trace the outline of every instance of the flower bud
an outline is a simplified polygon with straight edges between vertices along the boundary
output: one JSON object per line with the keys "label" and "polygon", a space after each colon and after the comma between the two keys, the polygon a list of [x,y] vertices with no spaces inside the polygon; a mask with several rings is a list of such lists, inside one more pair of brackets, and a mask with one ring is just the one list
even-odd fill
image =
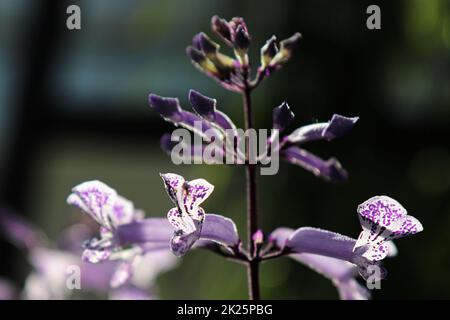
{"label": "flower bud", "polygon": [[279,106],[273,109],[273,127],[274,129],[283,130],[288,126],[295,116],[293,112],[291,111],[287,102],[284,102]]}
{"label": "flower bud", "polygon": [[243,52],[245,54],[247,51],[250,45],[250,38],[247,32],[243,26],[239,25],[236,30],[236,32],[234,42],[234,48],[239,51]]}
{"label": "flower bud", "polygon": [[232,41],[230,27],[229,23],[225,20],[216,15],[212,17],[211,22],[211,27],[214,32],[226,43],[231,46],[232,46]]}
{"label": "flower bud", "polygon": [[148,99],[150,106],[154,108],[163,118],[168,119],[176,123],[180,121],[182,117],[181,112],[181,107],[177,98],[162,97],[155,94],[151,93]]}
{"label": "flower bud", "polygon": [[266,68],[270,63],[274,57],[278,52],[278,49],[276,43],[276,38],[277,37],[273,36],[268,40],[267,40],[265,44],[261,49],[261,66],[262,68]]}
{"label": "flower bud", "polygon": [[210,74],[214,76],[219,77],[221,76],[219,71],[215,65],[207,58],[203,52],[191,46],[189,46],[186,50],[187,55],[188,55],[195,65],[202,71],[208,74]]}
{"label": "flower bud", "polygon": [[298,47],[299,42],[301,38],[301,34],[297,32],[292,36],[280,42],[280,49],[279,51],[272,60],[270,64],[272,66],[277,66],[275,65],[280,64],[284,63],[290,59],[294,50]]}
{"label": "flower bud", "polygon": [[196,91],[191,89],[189,92],[189,100],[194,110],[198,115],[207,120],[213,122],[215,119],[215,114],[216,100],[203,95]]}
{"label": "flower bud", "polygon": [[217,43],[213,42],[205,33],[202,32],[200,33],[194,37],[194,41],[198,42],[198,44],[200,48],[208,58],[216,55],[220,47]]}

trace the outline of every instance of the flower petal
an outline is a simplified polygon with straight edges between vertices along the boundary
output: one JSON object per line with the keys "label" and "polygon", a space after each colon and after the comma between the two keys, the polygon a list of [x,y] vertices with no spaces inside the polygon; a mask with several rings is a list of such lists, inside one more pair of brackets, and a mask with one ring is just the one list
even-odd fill
{"label": "flower petal", "polygon": [[214,186],[204,179],[196,179],[191,181],[187,182],[187,188],[186,201],[188,209],[191,210],[200,205],[207,199],[214,190]]}
{"label": "flower petal", "polygon": [[217,100],[208,97],[196,91],[191,89],[189,92],[189,100],[195,112],[203,118],[211,122],[215,122],[215,116],[216,106]]}
{"label": "flower petal", "polygon": [[83,211],[89,215],[102,226],[111,229],[112,227],[110,219],[112,219],[110,215],[117,198],[117,194],[115,190],[103,183],[95,180],[82,183],[72,189],[72,194],[68,197],[67,201],[69,204],[78,206]]}
{"label": "flower petal", "polygon": [[149,218],[139,221],[133,222],[129,224],[119,226],[116,232],[116,235],[119,240],[120,244],[125,245],[136,243],[144,243],[148,244],[153,243],[169,243],[173,233],[173,228],[170,224],[167,219],[163,218]]}
{"label": "flower petal", "polygon": [[336,138],[342,137],[350,132],[354,125],[359,119],[359,117],[347,117],[336,114],[334,114],[328,125],[322,133],[322,136],[327,140],[332,140]]}
{"label": "flower petal", "polygon": [[201,232],[201,239],[205,239],[214,241],[223,245],[230,246],[234,246],[238,244],[240,240],[236,226],[233,220],[220,215],[214,214],[206,214],[205,219]]}
{"label": "flower petal", "polygon": [[181,256],[187,253],[187,252],[195,243],[200,237],[200,232],[196,231],[193,232],[188,234],[186,234],[175,232],[175,233],[172,238],[170,243],[171,245],[170,247],[172,252],[177,256]]}
{"label": "flower petal", "polygon": [[384,253],[385,247],[381,246],[384,242],[414,234],[423,230],[421,223],[414,217],[407,215],[406,209],[397,201],[387,196],[375,196],[359,205],[357,209],[363,230],[360,235],[354,248],[369,245],[373,248],[370,249],[375,258],[380,256],[376,253]]}
{"label": "flower petal", "polygon": [[163,180],[165,185],[166,191],[172,201],[173,202],[178,205],[178,201],[179,202],[181,198],[181,194],[183,191],[185,180],[182,176],[175,174],[171,173],[168,173],[164,174],[160,174],[160,175]]}
{"label": "flower petal", "polygon": [[192,233],[196,231],[196,225],[193,219],[188,215],[183,215],[183,213],[177,208],[174,208],[170,209],[167,215],[168,220],[170,224],[174,227],[176,231],[180,231],[184,234],[188,234]]}
{"label": "flower petal", "polygon": [[353,250],[356,240],[340,234],[329,231],[308,227],[304,227],[296,230],[288,239],[285,247],[293,253],[309,253],[334,258],[347,261],[357,265],[359,273],[365,279],[372,275],[374,268],[378,268],[380,279],[384,278],[386,275],[386,271],[383,267],[380,261],[372,261],[363,256],[367,249],[368,248],[362,247]]}
{"label": "flower petal", "polygon": [[116,227],[122,224],[126,224],[132,222],[134,218],[135,212],[134,206],[132,202],[128,200],[123,197],[118,195],[115,202],[114,203],[111,213],[111,219],[114,226]]}
{"label": "flower petal", "polygon": [[177,98],[166,97],[162,97],[155,94],[151,93],[148,98],[150,106],[154,108],[163,118],[169,121],[176,123],[180,122],[182,119],[182,111],[181,107]]}
{"label": "flower petal", "polygon": [[285,160],[292,164],[298,165],[311,172],[315,175],[324,178],[324,179],[338,182],[345,181],[348,177],[346,170],[342,166],[339,161],[334,158],[331,158],[326,161],[305,150],[300,148],[296,146],[290,146],[292,147],[284,148],[281,152],[281,154]]}
{"label": "flower petal", "polygon": [[236,127],[229,117],[224,113],[216,109],[217,102],[216,99],[210,98],[196,91],[191,89],[189,92],[189,100],[195,112],[200,116],[210,122],[214,123],[219,126],[223,130],[232,129],[233,131]]}
{"label": "flower petal", "polygon": [[355,240],[349,237],[333,232],[316,228],[304,227],[296,230],[287,240],[286,246],[296,253],[312,253],[335,258],[352,262],[353,260],[353,247],[356,242]]}
{"label": "flower petal", "polygon": [[110,249],[96,250],[98,249],[85,249],[82,254],[82,260],[86,262],[93,263],[99,263],[99,262],[107,260],[111,254],[112,253]]}
{"label": "flower petal", "polygon": [[354,125],[358,121],[359,117],[346,117],[336,114],[334,114],[329,122],[319,123],[303,126],[297,129],[287,136],[287,140],[292,143],[302,143],[315,140],[319,140],[324,139],[329,141],[340,137],[345,135],[350,132]]}

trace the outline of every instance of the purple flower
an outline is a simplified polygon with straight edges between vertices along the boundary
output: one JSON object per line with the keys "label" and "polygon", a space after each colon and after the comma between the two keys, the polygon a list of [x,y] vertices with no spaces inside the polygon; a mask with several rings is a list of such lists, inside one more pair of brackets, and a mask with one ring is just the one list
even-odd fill
{"label": "purple flower", "polygon": [[[346,261],[326,256],[307,253],[296,253],[292,254],[289,254],[289,257],[303,264],[332,281],[333,285],[337,288],[341,300],[367,300],[370,296],[369,291],[358,283],[355,277],[358,274],[356,266]],[[284,248],[286,242],[293,234],[295,230],[283,227],[275,230],[270,236],[270,241],[275,242],[280,247]]]}
{"label": "purple flower", "polygon": [[[334,114],[329,122],[317,123],[300,127],[290,134],[283,137],[279,145],[279,150],[281,157],[290,163],[298,165],[311,172],[315,175],[331,181],[343,181],[347,179],[348,175],[346,171],[337,159],[333,158],[324,160],[298,146],[304,143],[316,140],[325,140],[329,141],[347,134],[358,120],[358,117],[346,117],[336,114]],[[273,128],[278,130],[269,140],[269,145],[274,139],[274,138],[288,126],[294,117],[294,115],[285,101],[279,106],[273,109]]]}
{"label": "purple flower", "polygon": [[94,238],[85,243],[85,249],[82,256],[84,261],[95,263],[108,259],[111,254],[116,248],[119,245],[115,236],[115,232],[118,226],[123,224],[127,224],[143,218],[141,211],[135,210],[133,203],[126,199],[118,195],[116,191],[100,181],[87,181],[73,188],[67,200],[69,204],[77,206],[85,213],[92,217],[100,226],[100,238]]}
{"label": "purple flower", "polygon": [[165,184],[166,190],[170,198],[176,207],[170,209],[167,215],[169,221],[175,230],[171,239],[171,249],[174,254],[178,256],[184,255],[194,244],[200,238],[214,241],[225,246],[235,246],[239,244],[239,240],[234,222],[229,219],[213,214],[206,215],[204,209],[199,206],[209,197],[215,187],[203,179],[196,179],[191,181],[187,181],[181,176],[170,173],[161,175]]}
{"label": "purple flower", "polygon": [[299,228],[294,233],[289,233],[289,229],[280,228],[271,233],[270,240],[278,249],[287,254],[308,253],[347,261],[356,265],[361,276],[366,279],[373,273],[369,267],[374,266],[379,268],[381,278],[385,278],[386,272],[380,261],[387,256],[396,254],[396,249],[389,241],[420,232],[423,228],[419,221],[413,217],[406,214],[406,210],[395,200],[386,196],[378,196],[370,199],[358,206],[358,212],[363,230],[358,240],[334,232],[308,227]]}
{"label": "purple flower", "polygon": [[89,181],[76,186],[67,201],[71,204],[76,205],[100,224],[100,238],[93,238],[85,243],[85,249],[82,255],[83,260],[92,263],[98,263],[105,260],[118,260],[115,271],[110,280],[111,287],[118,287],[123,285],[131,279],[137,262],[142,256],[151,251],[168,249],[168,241],[171,230],[170,226],[164,219],[156,218],[146,219],[146,227],[147,235],[146,242],[138,245],[133,243],[133,237],[139,236],[135,232],[131,234],[126,232],[130,228],[118,229],[122,226],[129,226],[144,219],[142,211],[135,209],[133,203],[118,195],[116,191],[100,181]]}
{"label": "purple flower", "polygon": [[359,219],[363,229],[358,238],[353,250],[356,252],[363,252],[362,256],[372,261],[378,261],[384,259],[389,253],[389,241],[418,233],[423,230],[422,224],[415,218],[407,214],[406,210],[398,201],[386,196],[375,196],[366,201],[358,206],[357,210],[359,215]]}

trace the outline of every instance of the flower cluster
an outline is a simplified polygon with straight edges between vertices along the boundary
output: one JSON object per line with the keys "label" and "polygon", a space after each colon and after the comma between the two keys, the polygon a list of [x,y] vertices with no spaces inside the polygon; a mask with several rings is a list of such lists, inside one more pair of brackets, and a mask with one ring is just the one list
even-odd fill
{"label": "flower cluster", "polygon": [[[211,28],[221,39],[224,43],[233,49],[234,57],[229,56],[220,52],[220,45],[213,41],[203,32],[199,33],[193,37],[192,45],[187,48],[186,51],[192,62],[198,69],[219,82],[225,88],[231,91],[238,92],[242,92],[249,87],[248,77],[250,70],[250,65],[248,55],[248,51],[250,46],[251,38],[244,19],[240,17],[235,17],[228,21],[217,16],[213,16],[211,22]],[[275,36],[272,36],[261,49],[261,62],[254,80],[250,82],[250,87],[255,87],[262,80],[271,74],[274,70],[278,69],[290,59],[301,38],[300,33],[296,33],[289,38],[282,41],[278,44]]]}
{"label": "flower cluster", "polygon": [[[200,143],[181,141],[175,135],[164,135],[161,140],[162,148],[173,156],[178,142],[188,148],[188,156],[201,159],[201,163],[222,163],[230,158],[245,166],[247,174],[249,237],[246,249],[242,244],[235,223],[230,219],[220,215],[206,212],[203,205],[214,189],[213,185],[204,179],[187,180],[174,173],[161,174],[168,196],[175,206],[167,212],[167,219],[153,218],[144,219],[140,211],[136,211],[131,203],[117,195],[114,190],[99,182],[88,182],[74,188],[68,202],[77,205],[101,225],[101,238],[88,241],[84,256],[88,261],[95,262],[119,255],[123,261],[123,280],[118,284],[124,284],[133,272],[133,264],[128,261],[154,249],[170,251],[176,256],[182,256],[192,249],[199,248],[210,250],[227,258],[242,262],[249,268],[249,293],[252,298],[259,298],[257,272],[254,266],[263,261],[286,256],[306,265],[332,281],[342,299],[367,299],[371,294],[355,280],[358,273],[365,279],[374,278],[378,281],[387,275],[382,263],[385,258],[395,256],[397,250],[392,241],[424,230],[421,223],[413,217],[395,200],[386,196],[376,196],[359,205],[357,209],[362,231],[357,239],[333,232],[311,227],[291,228],[279,227],[265,237],[263,231],[257,227],[256,197],[254,165],[264,164],[279,155],[288,162],[299,166],[328,181],[342,181],[347,179],[348,173],[335,158],[324,160],[304,149],[303,145],[311,141],[322,140],[330,141],[346,135],[360,118],[334,114],[329,121],[302,126],[287,134],[283,134],[294,118],[294,114],[286,102],[273,109],[273,119],[270,136],[265,137],[266,150],[252,159],[249,150],[240,150],[237,146],[241,142],[249,140],[247,136],[240,136],[239,131],[231,119],[217,107],[217,101],[191,89],[188,98],[194,112],[184,110],[177,98],[164,97],[151,93],[149,97],[149,105],[167,121],[190,131],[201,138]],[[275,36],[271,37],[261,49],[261,62],[252,80],[248,54],[251,38],[246,24],[240,16],[227,21],[215,15],[211,21],[213,31],[234,51],[234,58],[220,52],[220,45],[211,40],[205,33],[196,34],[186,52],[196,67],[217,81],[226,89],[243,94],[246,129],[252,129],[250,93],[262,80],[289,60],[301,37],[299,32],[277,44]]]}
{"label": "flower cluster", "polygon": [[[245,150],[239,150],[237,142],[242,139],[237,128],[229,117],[217,109],[216,99],[208,97],[194,90],[189,91],[189,100],[195,113],[182,110],[178,98],[161,97],[154,94],[149,95],[149,105],[167,121],[190,130],[202,138],[202,145],[195,145],[185,146],[192,152],[188,154],[196,159],[210,155],[202,160],[207,164],[223,163],[227,153],[232,153],[231,158],[237,159],[236,163],[245,164]],[[350,117],[334,114],[330,121],[301,126],[289,134],[280,138],[280,134],[287,128],[294,118],[294,114],[287,103],[283,102],[280,106],[273,108],[272,134],[268,137],[266,152],[257,156],[257,161],[266,163],[270,160],[269,149],[271,154],[280,152],[281,158],[292,164],[300,166],[318,176],[331,181],[345,181],[348,177],[347,172],[336,158],[324,160],[300,147],[309,141],[324,140],[329,141],[343,136],[349,133],[359,118],[355,117]],[[171,153],[178,144],[170,134],[165,134],[161,139],[161,146],[168,154],[175,155]],[[206,148],[210,148],[212,152],[204,152]],[[233,148],[226,148],[231,144]],[[199,125],[195,126],[196,121]]]}

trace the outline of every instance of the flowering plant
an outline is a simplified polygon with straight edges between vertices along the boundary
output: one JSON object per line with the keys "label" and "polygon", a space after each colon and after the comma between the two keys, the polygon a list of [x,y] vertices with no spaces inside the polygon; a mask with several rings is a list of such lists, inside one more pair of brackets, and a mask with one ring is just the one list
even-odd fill
{"label": "flowering plant", "polygon": [[[409,214],[401,204],[388,196],[374,196],[358,206],[357,211],[362,230],[357,239],[333,232],[311,227],[290,228],[280,227],[269,233],[264,233],[258,223],[257,186],[257,167],[277,159],[278,154],[289,163],[297,165],[328,181],[345,181],[349,175],[336,158],[325,160],[305,150],[302,145],[314,140],[332,140],[348,134],[359,118],[334,114],[329,121],[300,127],[289,134],[281,135],[295,117],[286,102],[273,109],[272,132],[262,144],[268,148],[259,155],[252,154],[251,148],[239,149],[235,143],[250,141],[249,135],[239,135],[239,130],[230,118],[217,108],[217,101],[192,89],[188,96],[194,112],[183,110],[177,98],[163,97],[153,93],[149,95],[149,105],[166,120],[190,131],[201,138],[199,143],[180,141],[173,135],[166,134],[161,139],[162,148],[174,158],[182,145],[192,159],[200,158],[209,163],[222,163],[229,159],[244,167],[246,174],[247,214],[247,240],[242,239],[234,222],[225,216],[206,212],[205,201],[213,194],[214,186],[203,178],[188,181],[182,176],[172,173],[161,174],[165,189],[174,206],[167,214],[167,218],[145,218],[140,210],[136,210],[131,202],[118,195],[114,189],[99,181],[89,181],[74,187],[67,202],[78,207],[98,223],[100,237],[87,241],[82,255],[84,262],[101,263],[107,260],[119,260],[111,281],[113,288],[128,284],[135,270],[136,262],[148,253],[160,251],[170,251],[176,256],[182,256],[192,249],[202,248],[245,265],[248,271],[249,299],[260,299],[259,267],[262,262],[286,256],[308,266],[332,281],[342,299],[367,299],[370,293],[356,279],[358,274],[368,281],[377,282],[387,276],[381,260],[395,255],[397,250],[392,241],[422,231],[422,224]],[[278,43],[275,36],[271,37],[261,49],[261,62],[253,76],[248,54],[251,38],[244,19],[237,17],[227,21],[215,15],[211,21],[212,29],[227,46],[231,47],[234,57],[221,52],[219,44],[213,41],[204,33],[196,34],[186,52],[194,66],[228,90],[242,95],[246,130],[254,129],[251,95],[261,82],[283,66],[293,57],[301,39],[300,32]]]}

